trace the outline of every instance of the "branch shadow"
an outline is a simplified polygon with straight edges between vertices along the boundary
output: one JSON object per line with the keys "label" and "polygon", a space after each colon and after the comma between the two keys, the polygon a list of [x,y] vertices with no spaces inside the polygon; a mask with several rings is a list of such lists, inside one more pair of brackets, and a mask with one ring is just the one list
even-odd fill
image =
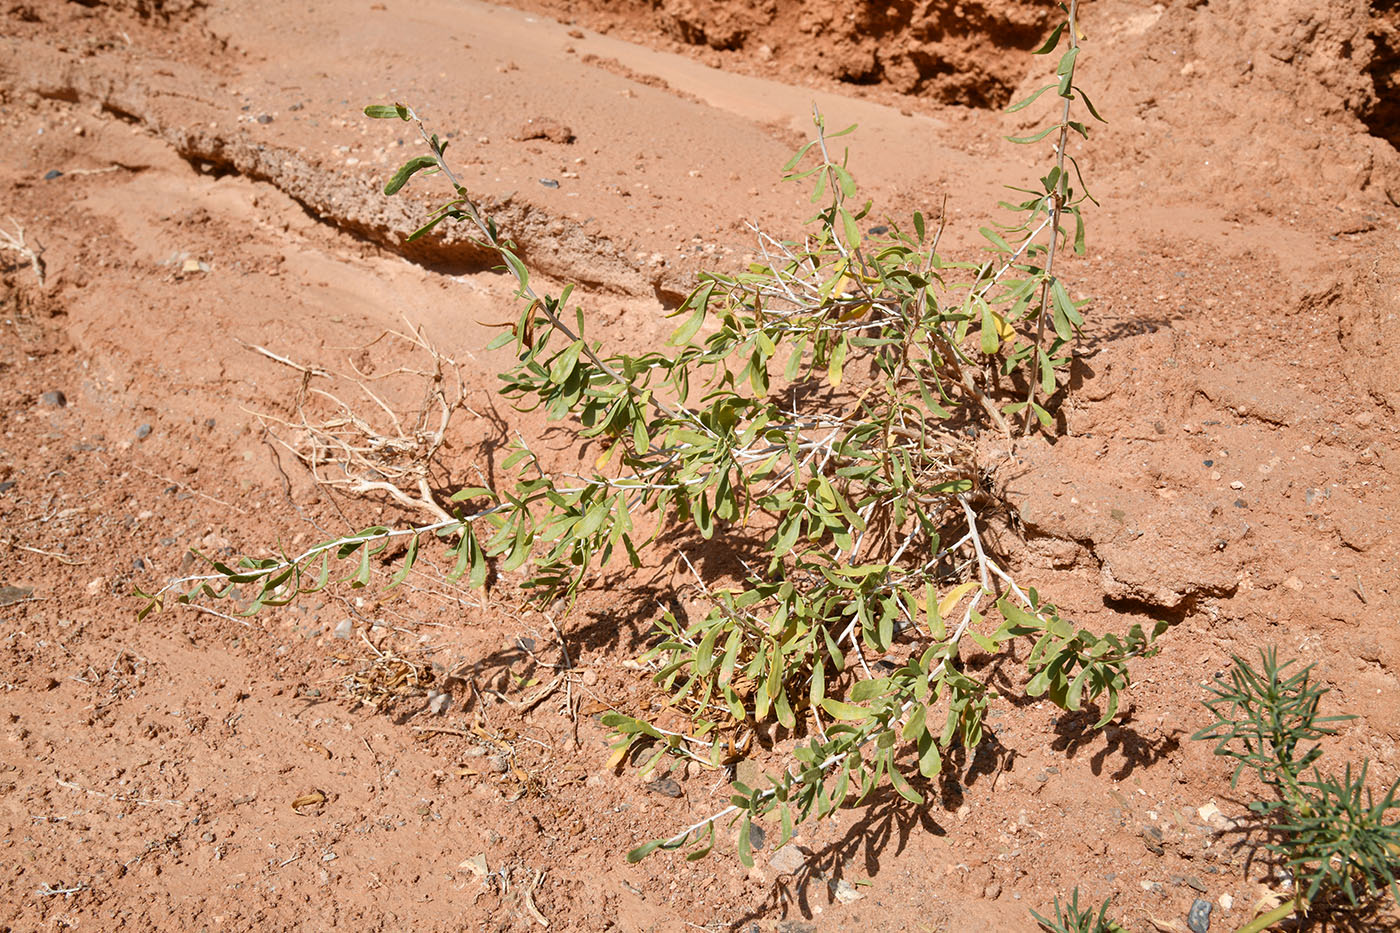
{"label": "branch shadow", "polygon": [[1116,780],[1122,780],[1130,776],[1139,768],[1149,767],[1181,749],[1181,736],[1186,734],[1180,730],[1154,739],[1144,735],[1134,727],[1131,712],[1123,719],[1096,730],[1093,726],[1103,715],[1092,703],[1082,711],[1059,716],[1055,722],[1056,737],[1051,743],[1051,748],[1070,760],[1097,743],[1102,735],[1104,743],[1090,758],[1091,771],[1096,776],[1102,776],[1106,764],[1111,757],[1121,758],[1121,765],[1110,775]]}
{"label": "branch shadow", "polygon": [[[784,919],[794,912],[807,920],[814,916],[813,894],[825,888],[829,899],[834,899],[838,884],[844,879],[847,866],[859,859],[867,877],[873,878],[880,870],[882,857],[893,847],[890,854],[897,855],[905,849],[913,832],[918,829],[935,836],[943,836],[948,833],[932,816],[928,805],[914,805],[886,785],[873,791],[870,798],[859,806],[864,812],[840,839],[815,850],[798,845],[805,858],[802,865],[793,873],[780,875],[773,881],[764,900],[728,925],[728,929],[738,932],[754,922],[775,912]],[[928,799],[933,789],[929,782],[911,777],[910,783]]]}

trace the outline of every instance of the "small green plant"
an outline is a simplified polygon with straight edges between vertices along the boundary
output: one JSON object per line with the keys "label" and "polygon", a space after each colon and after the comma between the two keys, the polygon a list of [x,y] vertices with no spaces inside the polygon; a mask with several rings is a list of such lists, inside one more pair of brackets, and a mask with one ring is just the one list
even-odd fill
{"label": "small green plant", "polygon": [[1126,928],[1106,917],[1112,898],[1106,898],[1096,911],[1091,905],[1084,908],[1079,907],[1079,891],[1077,885],[1068,900],[1062,905],[1059,898],[1055,897],[1054,906],[1055,915],[1053,919],[1043,916],[1034,910],[1030,910],[1033,916],[1047,933],[1126,933]]}
{"label": "small green plant", "polygon": [[1220,677],[1208,688],[1212,696],[1203,702],[1215,720],[1192,737],[1216,742],[1215,753],[1236,760],[1232,787],[1246,770],[1253,772],[1275,798],[1250,802],[1250,810],[1274,820],[1270,828],[1279,838],[1267,848],[1283,859],[1295,881],[1295,896],[1241,929],[1241,933],[1256,933],[1293,914],[1302,916],[1319,904],[1358,906],[1387,892],[1400,900],[1397,873],[1400,869],[1400,821],[1386,818],[1400,808],[1400,779],[1378,798],[1366,784],[1368,761],[1356,769],[1349,763],[1342,774],[1323,774],[1315,765],[1324,752],[1316,740],[1336,734],[1330,724],[1355,718],[1348,715],[1320,715],[1320,700],[1329,691],[1311,682],[1312,665],[1296,669],[1292,660],[1279,664],[1275,649],[1260,650],[1260,670],[1235,656],[1228,681]]}
{"label": "small green plant", "polygon": [[[1150,654],[1165,625],[1104,636],[1076,628],[1033,588],[1023,588],[984,550],[976,508],[992,500],[962,426],[978,420],[1012,435],[1009,418],[1025,412],[1023,430],[1054,425],[1047,408],[1083,316],[1053,266],[1061,245],[1083,250],[1082,200],[1070,182],[1069,133],[1089,134],[1071,115],[1078,48],[1074,5],[1036,54],[1050,54],[1068,37],[1054,80],[1012,110],[1056,89],[1061,119],[1020,142],[1030,144],[1057,133],[1054,166],[1013,210],[1015,222],[982,230],[989,256],[954,262],[937,252],[941,230],[916,211],[907,224],[874,219],[834,141],[855,128],[830,132],[817,112],[814,137],[784,167],[784,178],[809,185],[816,212],[804,237],[783,240],[759,233],[761,261],[736,274],[705,273],[678,309],[668,347],[638,354],[614,352],[589,334],[584,309],[570,305],[571,286],[556,296],[537,291],[516,248],[474,202],[445,157],[446,145],[403,103],[369,105],[366,116],[413,123],[428,151],[403,165],[384,188],[392,196],[419,173],[444,177],[454,193],[412,237],[426,236],[442,221],[462,222],[515,280],[522,310],[491,347],[513,353],[500,391],[518,407],[570,425],[588,458],[540,454],[523,437],[497,467],[500,484],[456,491],[451,518],[412,529],[369,528],[291,556],[217,564],[178,599],[243,595],[247,614],[329,584],[332,559],[350,562],[349,586],[368,586],[371,558],[397,537],[408,541],[392,583],[402,582],[431,534],[445,542],[457,576],[481,587],[491,561],[500,572],[525,571],[523,587],[544,602],[569,601],[612,561],[641,566],[641,551],[675,530],[695,549],[718,534],[752,547],[742,574],[695,576],[710,606],[698,620],[662,613],[646,663],[691,727],[678,733],[614,710],[603,721],[617,734],[613,763],[647,744],[651,767],[670,754],[717,768],[732,763],[737,735],[769,721],[808,740],[794,751],[795,762],[758,788],[735,782],[729,807],[682,831],[633,849],[628,858],[694,845],[693,858],[709,851],[719,819],[738,820],[738,857],[750,865],[752,821],[772,818],[786,843],[796,824],[865,798],[884,780],[911,802],[923,802],[911,779],[936,777],[950,748],[978,746],[994,689],[961,665],[964,638],[997,655],[1015,639],[1030,639],[1025,692],[1073,711],[1102,700],[1101,726],[1116,713],[1131,659]],[[1073,238],[1060,227],[1065,216],[1076,219]],[[995,379],[1011,380],[1015,402]]]}

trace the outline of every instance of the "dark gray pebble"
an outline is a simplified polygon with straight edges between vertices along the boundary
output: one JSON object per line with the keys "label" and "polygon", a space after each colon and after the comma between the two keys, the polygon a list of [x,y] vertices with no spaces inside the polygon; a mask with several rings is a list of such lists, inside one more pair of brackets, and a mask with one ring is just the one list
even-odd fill
{"label": "dark gray pebble", "polygon": [[152,427],[148,422],[137,427],[135,434],[138,439],[144,439],[150,435],[152,431]]}
{"label": "dark gray pebble", "polygon": [[44,180],[53,180],[63,176],[63,172],[57,169],[53,169],[46,172],[43,177]]}
{"label": "dark gray pebble", "polygon": [[6,481],[0,482],[0,493],[4,493],[15,486],[15,481],[10,481]]}
{"label": "dark gray pebble", "polygon": [[1208,933],[1210,926],[1210,921],[1212,910],[1212,903],[1208,900],[1197,898],[1193,903],[1188,914],[1187,924],[1192,933]]}
{"label": "dark gray pebble", "polygon": [[560,187],[560,183],[556,179],[542,178],[538,180],[540,184],[548,188],[556,189]]}
{"label": "dark gray pebble", "polygon": [[44,407],[60,408],[66,407],[67,401],[65,393],[59,390],[51,390],[43,393],[40,397],[40,405]]}
{"label": "dark gray pebble", "polygon": [[260,124],[265,125],[273,122],[273,117],[269,114],[264,113],[259,115],[255,120]]}
{"label": "dark gray pebble", "polygon": [[648,783],[645,785],[648,790],[661,795],[673,798],[679,798],[683,795],[681,788],[677,781],[668,776],[664,776]]}

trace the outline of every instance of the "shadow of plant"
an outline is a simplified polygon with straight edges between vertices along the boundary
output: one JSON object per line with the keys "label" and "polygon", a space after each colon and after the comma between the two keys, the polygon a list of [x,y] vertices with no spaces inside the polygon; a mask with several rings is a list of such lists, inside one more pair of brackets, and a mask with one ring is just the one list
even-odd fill
{"label": "shadow of plant", "polygon": [[[797,871],[775,878],[761,904],[730,924],[729,930],[747,930],[747,924],[776,912],[785,919],[791,911],[808,920],[815,915],[812,895],[823,888],[832,899],[838,884],[844,880],[850,865],[859,859],[867,877],[877,876],[882,858],[890,848],[895,856],[905,849],[913,832],[917,829],[934,836],[946,836],[948,831],[931,816],[930,807],[911,804],[887,786],[881,786],[858,807],[846,808],[842,812],[859,812],[859,817],[840,839],[813,851],[799,845],[806,857]],[[929,800],[936,791],[929,782],[911,777],[910,783]]]}

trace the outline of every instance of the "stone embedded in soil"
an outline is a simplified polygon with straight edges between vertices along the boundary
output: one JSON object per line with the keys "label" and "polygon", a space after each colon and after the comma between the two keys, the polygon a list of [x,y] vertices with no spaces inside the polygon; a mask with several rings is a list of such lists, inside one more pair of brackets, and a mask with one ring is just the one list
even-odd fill
{"label": "stone embedded in soil", "polygon": [[62,177],[63,173],[62,171],[55,169],[51,169],[44,174],[43,178],[45,181],[52,180]]}
{"label": "stone embedded in soil", "polygon": [[137,438],[143,440],[149,436],[152,432],[152,427],[149,423],[145,423],[137,427],[135,434]]}
{"label": "stone embedded in soil", "polygon": [[1210,921],[1212,909],[1212,905],[1210,901],[1198,898],[1193,903],[1188,914],[1187,924],[1192,933],[1208,933],[1210,926]]}
{"label": "stone embedded in soil", "polygon": [[796,844],[790,842],[777,850],[769,860],[770,866],[780,874],[793,874],[802,868],[806,861],[807,856]]}
{"label": "stone embedded in soil", "polygon": [[33,587],[19,587],[11,585],[0,586],[0,607],[9,606],[23,601],[31,597],[33,593]]}
{"label": "stone embedded in soil", "polygon": [[646,788],[650,791],[661,795],[673,798],[681,798],[682,792],[679,783],[669,776],[664,776],[645,784]]}
{"label": "stone embedded in soil", "polygon": [[343,640],[349,639],[353,631],[353,620],[348,618],[338,623],[333,632],[333,637]]}
{"label": "stone embedded in soil", "polygon": [[527,119],[514,136],[519,141],[542,139],[553,143],[564,144],[573,143],[575,136],[571,128],[554,119],[544,116]]}
{"label": "stone embedded in soil", "polygon": [[40,397],[40,403],[41,407],[60,408],[66,407],[67,399],[65,393],[60,390],[51,390],[43,393]]}
{"label": "stone embedded in soil", "polygon": [[538,180],[542,186],[553,189],[559,188],[560,184],[557,180],[549,178],[542,178]]}
{"label": "stone embedded in soil", "polygon": [[[844,879],[840,879],[832,885],[832,895],[837,902],[844,904],[849,904],[859,900],[864,897],[852,883]],[[998,885],[998,895],[1000,890]]]}
{"label": "stone embedded in soil", "polygon": [[1187,490],[1165,501],[1139,477],[1130,458],[1100,464],[1099,473],[1085,473],[1084,463],[1096,462],[1103,443],[1097,438],[1065,437],[1053,446],[1027,448],[1014,474],[1008,471],[1003,492],[1016,505],[1031,548],[1046,552],[1057,566],[1068,566],[1082,559],[1092,568],[1097,563],[1102,591],[1109,599],[1132,601],[1171,610],[1202,597],[1228,596],[1238,588],[1238,556],[1219,552],[1215,542],[1234,538],[1236,532],[1220,514],[1221,502],[1206,490]]}

